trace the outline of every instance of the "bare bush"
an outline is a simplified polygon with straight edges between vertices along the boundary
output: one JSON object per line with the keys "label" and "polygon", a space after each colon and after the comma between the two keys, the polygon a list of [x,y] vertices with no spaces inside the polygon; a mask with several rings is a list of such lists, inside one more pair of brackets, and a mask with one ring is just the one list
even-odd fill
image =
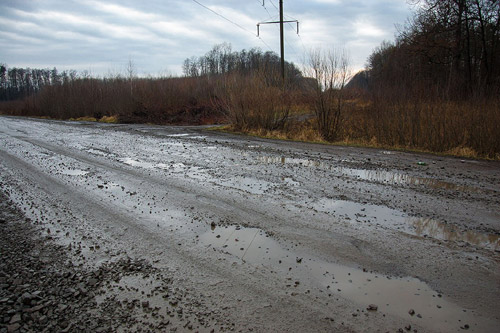
{"label": "bare bush", "polygon": [[327,51],[318,49],[310,52],[307,66],[305,70],[307,74],[315,79],[315,83],[313,88],[315,96],[314,108],[318,129],[322,137],[328,141],[333,141],[337,139],[340,125],[345,104],[344,93],[344,88],[350,77],[349,59],[345,50],[339,49],[334,49]]}
{"label": "bare bush", "polygon": [[289,116],[292,104],[292,100],[290,92],[283,86],[279,72],[275,71],[266,71],[261,69],[250,74],[232,73],[224,77],[220,82],[218,92],[218,99],[215,101],[217,106],[225,112],[233,125],[236,129],[241,130],[256,129],[261,128],[269,131],[281,129],[285,126]]}

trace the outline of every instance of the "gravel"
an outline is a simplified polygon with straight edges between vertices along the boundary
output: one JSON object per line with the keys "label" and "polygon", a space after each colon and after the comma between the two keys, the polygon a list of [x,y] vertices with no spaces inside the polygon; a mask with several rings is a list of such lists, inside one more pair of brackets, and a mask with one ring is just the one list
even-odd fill
{"label": "gravel", "polygon": [[[179,331],[195,329],[199,331],[219,331],[232,326],[227,321],[215,318],[197,302],[190,304],[189,296],[185,291],[174,287],[172,279],[163,272],[152,266],[148,260],[125,257],[105,262],[93,269],[85,266],[70,255],[69,246],[62,246],[38,229],[0,193],[0,255],[0,332],[54,332]],[[142,281],[154,286],[145,292]],[[155,299],[155,306],[148,300]]]}

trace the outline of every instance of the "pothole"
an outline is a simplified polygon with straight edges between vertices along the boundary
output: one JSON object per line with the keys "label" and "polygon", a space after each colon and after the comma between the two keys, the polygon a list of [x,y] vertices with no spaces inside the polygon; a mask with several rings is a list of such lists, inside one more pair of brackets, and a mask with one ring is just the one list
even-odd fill
{"label": "pothole", "polygon": [[296,158],[269,156],[260,156],[257,161],[266,164],[281,164],[298,165],[308,167],[313,167],[330,171],[340,176],[346,176],[353,177],[359,180],[363,180],[385,184],[396,185],[404,185],[425,186],[430,188],[452,190],[464,192],[482,192],[486,190],[471,186],[462,185],[437,179],[411,176],[407,174],[383,170],[377,170],[357,169],[337,166],[318,160]]}
{"label": "pothole", "polygon": [[317,211],[326,213],[337,217],[352,224],[358,228],[371,228],[380,226],[417,236],[428,237],[441,240],[459,242],[465,242],[485,249],[494,250],[500,249],[500,236],[471,230],[462,230],[437,220],[410,216],[400,211],[383,206],[359,203],[350,201],[322,198],[311,206]]}
{"label": "pothole", "polygon": [[199,236],[200,244],[213,247],[240,259],[249,264],[265,266],[285,277],[289,295],[293,297],[305,292],[301,284],[316,285],[331,298],[340,297],[352,301],[367,309],[372,305],[376,305],[376,311],[394,315],[414,323],[434,330],[445,331],[458,330],[466,325],[473,330],[480,331],[492,331],[497,323],[481,319],[472,311],[468,311],[459,307],[431,288],[424,281],[411,277],[392,277],[324,261],[311,257],[299,256],[292,251],[284,248],[276,241],[262,230],[255,228],[246,228],[235,226],[217,227]]}
{"label": "pothole", "polygon": [[415,229],[415,233],[419,236],[428,236],[437,239],[458,242],[465,242],[480,247],[497,251],[500,249],[500,236],[498,235],[481,233],[470,230],[460,230],[442,222],[431,219],[416,219],[411,219],[411,223]]}

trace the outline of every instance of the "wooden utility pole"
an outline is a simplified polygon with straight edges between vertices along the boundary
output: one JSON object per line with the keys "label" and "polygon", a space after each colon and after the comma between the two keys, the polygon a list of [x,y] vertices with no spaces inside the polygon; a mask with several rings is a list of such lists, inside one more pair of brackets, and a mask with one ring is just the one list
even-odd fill
{"label": "wooden utility pole", "polygon": [[284,32],[283,11],[283,0],[279,0],[280,21],[280,40],[281,60],[281,67],[283,83],[285,80],[285,71],[284,50]]}
{"label": "wooden utility pole", "polygon": [[[297,25],[297,35],[299,32],[299,22],[296,20],[284,20],[283,9],[283,0],[279,0],[280,21],[276,21],[260,22],[257,25],[257,36],[261,35],[260,34],[260,25],[263,24],[274,24],[279,23],[280,25],[280,40],[281,62],[281,70],[283,81],[285,80],[285,62],[284,51],[285,53],[284,46],[284,23],[296,23]],[[263,7],[265,4],[263,0],[263,2]]]}

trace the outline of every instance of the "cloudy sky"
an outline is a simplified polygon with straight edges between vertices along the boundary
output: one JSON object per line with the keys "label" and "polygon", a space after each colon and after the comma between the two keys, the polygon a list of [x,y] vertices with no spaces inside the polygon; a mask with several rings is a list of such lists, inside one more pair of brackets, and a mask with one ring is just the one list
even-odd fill
{"label": "cloudy sky", "polygon": [[[271,50],[279,53],[279,25],[262,25],[260,31],[261,38],[256,38],[256,24],[261,21],[279,20],[279,0],[265,0],[265,7],[260,0],[0,0],[0,62],[12,67],[49,68],[87,70],[96,75],[124,73],[130,59],[139,75],[182,75],[181,67],[184,59],[205,54],[213,45],[224,42],[231,43],[233,50],[249,49],[258,46],[264,51]],[[295,25],[286,25],[285,38],[286,59],[302,65],[305,52],[313,48],[345,47],[350,53],[353,70],[362,69],[371,50],[385,40],[394,40],[395,25],[404,23],[411,12],[411,7],[403,0],[284,0],[285,18],[291,20],[296,19],[300,21],[300,35],[296,34]]]}

